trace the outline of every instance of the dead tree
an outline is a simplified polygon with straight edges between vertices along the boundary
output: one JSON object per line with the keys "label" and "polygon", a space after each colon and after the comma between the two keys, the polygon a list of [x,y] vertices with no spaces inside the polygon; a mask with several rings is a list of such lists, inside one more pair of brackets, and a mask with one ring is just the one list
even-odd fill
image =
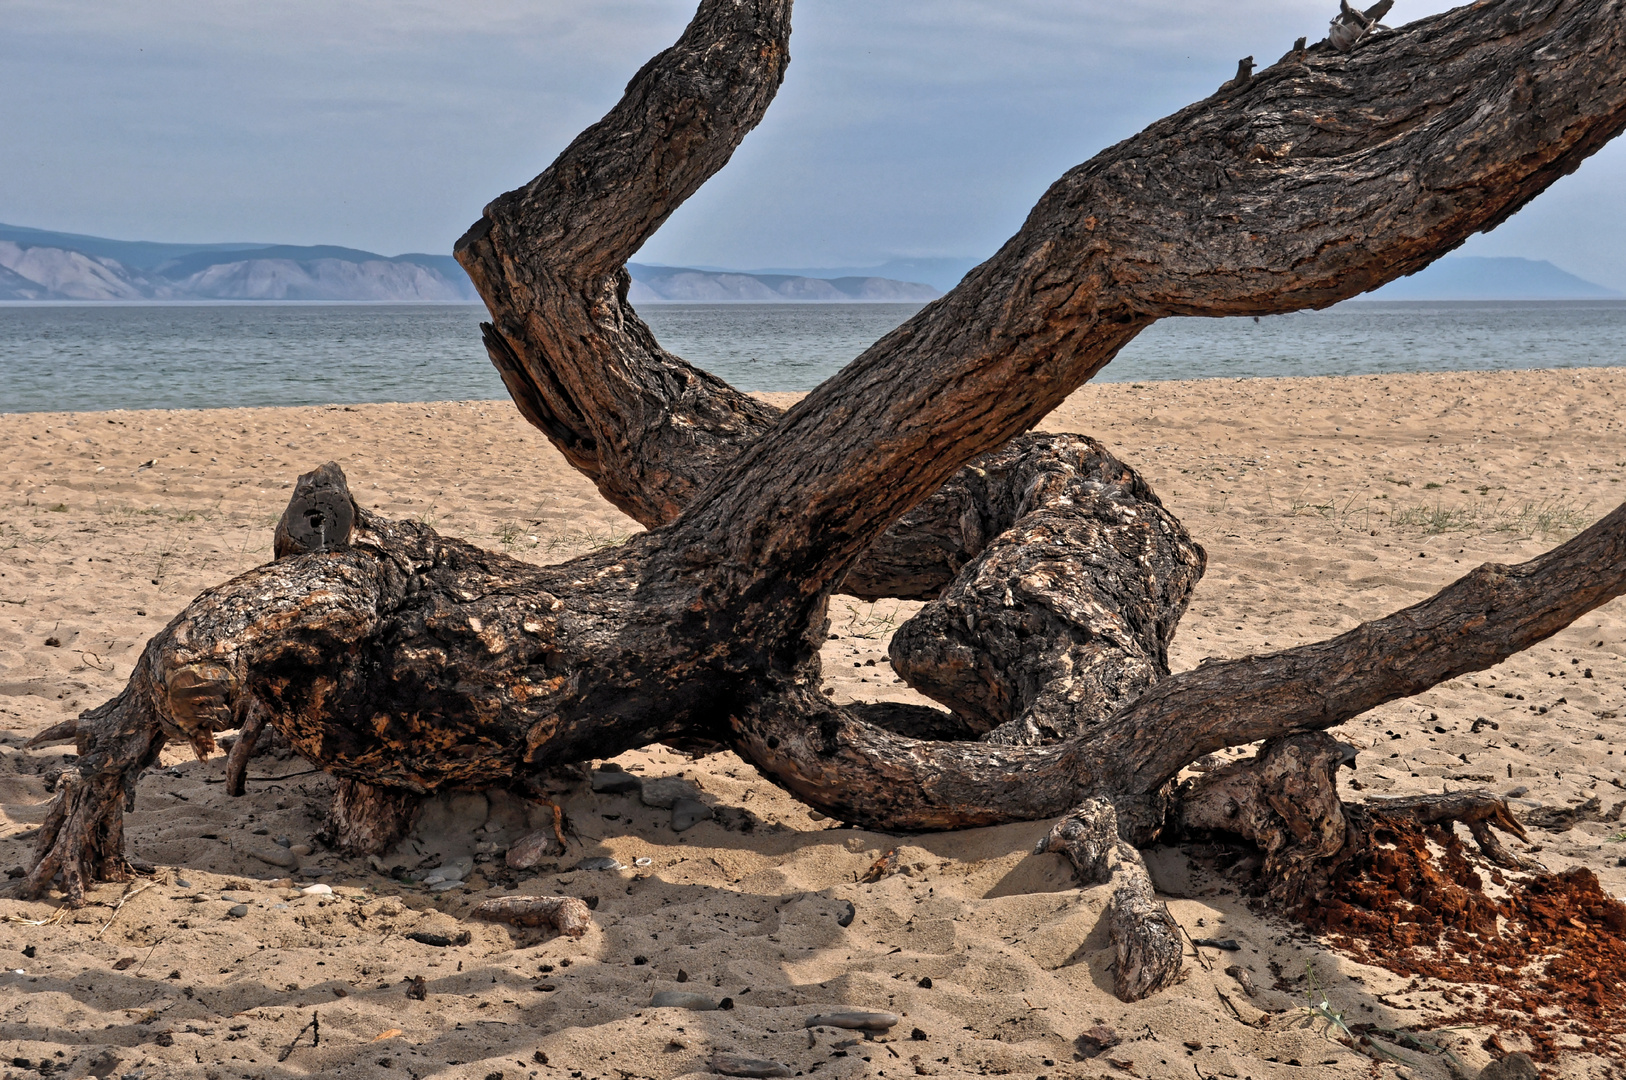
{"label": "dead tree", "polygon": [[[885,830],[928,830],[1052,818],[1089,803],[1051,845],[1122,881],[1120,949],[1137,956],[1131,996],[1165,985],[1178,968],[1135,857],[1103,829],[1142,845],[1180,817],[1257,839],[1299,895],[1314,889],[1316,868],[1356,843],[1329,779],[1342,751],[1320,732],[1379,704],[1501,661],[1626,590],[1626,505],[1558,549],[1520,566],[1481,566],[1431,599],[1328,641],[1170,675],[1165,651],[1205,562],[1203,552],[1134,472],[1085,436],[1024,434],[1158,317],[1272,314],[1333,304],[1415,270],[1507,217],[1626,127],[1626,18],[1613,0],[1513,0],[1467,7],[1364,40],[1347,55],[1323,45],[1302,49],[1067,172],[995,256],[784,414],[666,353],[627,302],[626,260],[728,157],[768,107],[788,63],[790,0],[705,0],[680,40],[636,73],[620,103],[529,184],[494,201],[455,249],[493,313],[484,341],[519,409],[612,502],[650,528],[619,547],[543,568],[355,506],[336,467],[305,476],[278,531],[277,560],[201,595],[151,641],[121,695],[41,738],[76,737],[81,759],[64,776],[24,888],[37,896],[59,878],[70,902],[92,881],[122,873],[122,811],[166,738],[210,752],[215,732],[240,727],[234,774],[265,724],[342,780],[329,831],[350,849],[379,850],[401,834],[422,796],[445,787],[532,787],[544,770],[661,741],[725,744],[795,796],[837,818]],[[949,710],[835,704],[818,689],[827,600],[835,591],[930,600],[891,646],[897,673]],[[1200,754],[1261,739],[1274,740],[1261,756],[1176,799],[1169,781]],[[1417,813],[1503,825],[1488,794]]]}

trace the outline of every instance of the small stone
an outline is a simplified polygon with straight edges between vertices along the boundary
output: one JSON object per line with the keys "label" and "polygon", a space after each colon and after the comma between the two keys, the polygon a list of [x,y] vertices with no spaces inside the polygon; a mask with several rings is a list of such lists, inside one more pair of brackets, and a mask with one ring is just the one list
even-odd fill
{"label": "small stone", "polygon": [[297,865],[297,857],[290,851],[279,848],[251,848],[246,851],[252,857],[267,864],[284,868],[291,868]]}
{"label": "small stone", "polygon": [[694,992],[668,990],[656,992],[651,1001],[652,1008],[678,1008],[693,1011],[715,1011],[719,1009],[719,1004],[707,996]]}
{"label": "small stone", "polygon": [[933,988],[933,980],[928,976],[923,976],[917,983],[918,988],[929,989]]}
{"label": "small stone", "polygon": [[617,860],[611,857],[600,856],[583,859],[575,865],[574,870],[583,871],[611,871],[624,869],[623,865]]}
{"label": "small stone", "polygon": [[368,864],[375,872],[386,873],[387,869],[382,860],[376,855],[368,855],[367,860]]}
{"label": "small stone", "polygon": [[639,793],[640,801],[646,806],[670,810],[679,799],[697,800],[700,793],[698,788],[690,782],[680,777],[661,777],[644,782]]}
{"label": "small stone", "polygon": [[188,880],[177,877],[175,880],[175,886],[182,888],[190,888],[191,884]]}
{"label": "small stone", "polygon": [[710,820],[713,816],[712,808],[696,799],[680,798],[673,802],[671,824],[674,831],[682,832],[703,821]]}
{"label": "small stone", "polygon": [[642,786],[642,781],[638,776],[617,770],[613,771],[602,768],[591,773],[591,788],[595,793],[608,794],[626,794],[638,791]]}
{"label": "small stone", "polygon": [[1115,1030],[1102,1024],[1096,1024],[1077,1037],[1074,1041],[1075,1050],[1081,1058],[1086,1060],[1094,1058],[1106,1050],[1119,1044],[1122,1040]]}
{"label": "small stone", "polygon": [[317,883],[304,887],[300,891],[303,895],[312,896],[321,896],[330,895],[334,892],[331,887],[325,884]]}
{"label": "small stone", "polygon": [[301,857],[305,857],[311,855],[314,850],[308,845],[302,843],[297,845],[292,845],[289,849],[294,856]]}
{"label": "small stone", "polygon": [[511,869],[528,869],[534,866],[544,858],[562,853],[556,837],[551,829],[541,829],[527,834],[510,846],[505,856],[505,862]]}
{"label": "small stone", "polygon": [[759,1078],[788,1077],[792,1075],[789,1067],[779,1062],[737,1054],[719,1053],[713,1057],[711,1067],[714,1072],[726,1076]]}
{"label": "small stone", "polygon": [[880,1011],[851,1010],[830,1013],[818,1014],[808,1017],[804,1024],[806,1028],[823,1027],[833,1027],[853,1030],[876,1031],[885,1031],[896,1025],[900,1019],[896,1014]]}
{"label": "small stone", "polygon": [[111,1049],[105,1049],[90,1060],[87,1066],[87,1075],[95,1077],[99,1080],[104,1080],[115,1072],[121,1060]]}
{"label": "small stone", "polygon": [[227,915],[234,918],[244,918],[249,912],[249,907],[245,904],[238,904],[227,910]]}
{"label": "small stone", "polygon": [[446,892],[455,889],[461,889],[466,887],[465,882],[454,879],[455,880],[440,881],[429,885],[429,891],[437,893]]}
{"label": "small stone", "polygon": [[276,838],[275,842],[277,846],[286,849],[292,847],[292,842],[290,837],[285,836],[281,836]]}
{"label": "small stone", "polygon": [[838,926],[847,927],[851,925],[855,918],[856,914],[856,910],[853,904],[849,901],[842,901],[842,908],[837,915],[837,920]]}
{"label": "small stone", "polygon": [[1531,1058],[1523,1052],[1515,1052],[1499,1060],[1488,1064],[1479,1072],[1478,1080],[1535,1080],[1540,1075],[1540,1071]]}

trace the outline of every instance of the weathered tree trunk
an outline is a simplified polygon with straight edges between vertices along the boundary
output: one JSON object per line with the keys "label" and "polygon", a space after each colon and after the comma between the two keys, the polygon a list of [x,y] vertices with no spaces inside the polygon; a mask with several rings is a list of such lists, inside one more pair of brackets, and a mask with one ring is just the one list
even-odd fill
{"label": "weathered tree trunk", "polygon": [[[492,313],[485,344],[519,408],[608,499],[651,528],[623,545],[553,567],[535,567],[354,506],[335,464],[304,477],[278,531],[277,560],[202,595],[149,644],[126,691],[76,725],[82,760],[45,829],[26,887],[38,894],[61,872],[68,897],[117,870],[122,804],[165,738],[184,738],[206,754],[217,730],[266,723],[345,782],[329,826],[337,843],[376,850],[406,828],[414,799],[444,786],[532,788],[546,769],[664,740],[720,741],[807,803],[848,821],[889,829],[936,829],[1059,816],[1089,799],[1107,800],[1124,839],[1144,843],[1166,823],[1171,777],[1201,753],[1331,727],[1375,705],[1500,661],[1626,590],[1626,506],[1555,551],[1517,567],[1483,566],[1430,600],[1324,643],[1169,675],[1166,648],[1204,564],[1203,553],[1136,474],[1086,437],[1023,434],[1157,317],[1275,313],[1334,303],[1415,270],[1511,213],[1626,127],[1626,15],[1610,0],[1514,0],[1460,9],[1360,43],[1347,56],[1323,46],[1302,50],[1069,171],[993,258],[784,414],[665,353],[627,303],[626,259],[719,167],[765,112],[788,63],[789,0],[705,0],[682,39],[635,75],[622,101],[529,185],[495,200],[456,248]],[[837,590],[931,600],[893,639],[896,671],[953,712],[836,705],[816,689],[827,599]],[[1119,905],[1144,929],[1157,919],[1148,889]],[[1196,792],[1182,802],[1194,825],[1218,813]],[[1149,962],[1132,980],[1143,991],[1172,977]]]}

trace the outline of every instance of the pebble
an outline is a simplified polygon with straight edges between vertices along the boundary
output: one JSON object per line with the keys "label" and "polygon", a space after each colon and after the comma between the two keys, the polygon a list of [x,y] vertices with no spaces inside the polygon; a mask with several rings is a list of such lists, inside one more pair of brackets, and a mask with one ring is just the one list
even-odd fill
{"label": "pebble", "polygon": [[281,836],[276,838],[275,842],[278,847],[285,848],[292,848],[292,841],[290,837],[285,836]]}
{"label": "pebble", "polygon": [[726,1076],[761,1078],[792,1076],[789,1067],[779,1062],[736,1054],[725,1054],[721,1053],[714,1056],[711,1066],[714,1072]]}
{"label": "pebble", "polygon": [[177,877],[175,881],[176,886],[182,888],[187,888],[191,887],[191,883],[187,880]]}
{"label": "pebble", "polygon": [[674,831],[682,832],[703,821],[710,820],[713,816],[712,808],[696,799],[688,798],[680,798],[673,803],[671,824]]}
{"label": "pebble", "polygon": [[707,996],[693,992],[668,990],[656,992],[651,1001],[652,1007],[661,1008],[668,1007],[686,1009],[692,1011],[715,1011],[719,1009],[719,1004]]}
{"label": "pebble", "polygon": [[413,871],[405,875],[406,880],[418,882],[425,885],[431,886],[444,882],[460,882],[467,878],[473,867],[473,860],[469,856],[446,861],[438,867],[428,870]]}
{"label": "pebble", "polygon": [[844,901],[842,910],[837,916],[837,920],[838,926],[847,927],[851,925],[855,918],[856,914],[856,910],[853,904],[849,901]]}
{"label": "pebble", "polygon": [[331,887],[325,884],[317,883],[304,887],[299,891],[304,895],[311,896],[330,895],[334,892]]}
{"label": "pebble", "polygon": [[534,831],[525,835],[509,847],[505,855],[505,862],[511,869],[528,869],[534,866],[544,858],[558,853],[557,840],[551,828]]}
{"label": "pebble", "polygon": [[604,871],[619,870],[624,868],[622,864],[613,857],[601,857],[586,858],[577,863],[572,869],[582,871]]}
{"label": "pebble", "polygon": [[679,798],[698,799],[699,789],[690,782],[680,777],[661,777],[644,782],[639,793],[640,800],[644,805],[655,808],[670,809]]}
{"label": "pebble", "polygon": [[301,844],[291,846],[290,851],[296,856],[303,857],[311,855],[313,850],[309,845]]}
{"label": "pebble", "polygon": [[896,1025],[900,1019],[898,1015],[889,1012],[855,1010],[812,1015],[806,1019],[804,1026],[808,1028],[821,1027],[833,1027],[853,1030],[876,1031],[885,1031]]}
{"label": "pebble", "polygon": [[248,913],[250,908],[245,904],[238,904],[227,910],[227,915],[234,918],[244,918]]}
{"label": "pebble", "polygon": [[246,851],[252,857],[270,865],[286,868],[291,868],[297,865],[298,859],[291,851],[280,848],[261,849],[257,848],[251,848]]}
{"label": "pebble", "polygon": [[595,793],[612,794],[625,794],[638,791],[643,785],[639,777],[630,773],[600,769],[591,774],[591,788]]}
{"label": "pebble", "polygon": [[462,880],[453,879],[444,881],[435,882],[429,885],[429,890],[436,893],[449,891],[453,889],[461,889],[466,887]]}

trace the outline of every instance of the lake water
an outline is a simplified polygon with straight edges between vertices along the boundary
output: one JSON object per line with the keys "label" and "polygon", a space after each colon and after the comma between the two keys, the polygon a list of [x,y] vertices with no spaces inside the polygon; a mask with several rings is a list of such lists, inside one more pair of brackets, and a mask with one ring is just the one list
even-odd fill
{"label": "lake water", "polygon": [[[206,305],[0,304],[0,412],[134,408],[187,408],[503,398],[507,395],[483,351],[478,329],[483,307],[434,305],[216,304]],[[1626,301],[1510,303],[1349,303],[1324,311],[1254,319],[1165,319],[1141,334],[1097,379],[1120,381],[1626,365]],[[818,384],[919,308],[913,304],[771,304],[767,305],[652,305],[640,310],[666,348],[745,390],[802,391]]]}

